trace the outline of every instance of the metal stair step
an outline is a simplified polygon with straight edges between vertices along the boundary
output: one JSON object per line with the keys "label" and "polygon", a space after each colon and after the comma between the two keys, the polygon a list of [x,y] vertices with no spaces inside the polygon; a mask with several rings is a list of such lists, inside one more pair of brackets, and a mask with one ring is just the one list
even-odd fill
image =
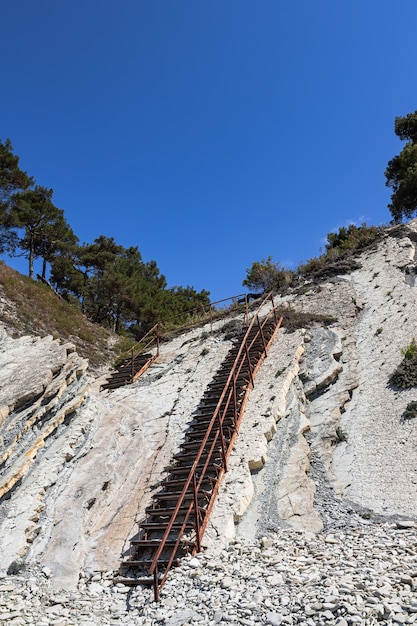
{"label": "metal stair step", "polygon": [[143,576],[132,578],[134,577],[118,576],[113,579],[113,584],[122,584],[126,586],[132,586],[145,585],[150,586],[154,584],[154,578],[146,575],[141,575]]}
{"label": "metal stair step", "polygon": [[[120,566],[127,568],[142,567],[147,570],[152,563],[154,559],[150,558],[148,559],[141,559],[129,561],[123,561]],[[158,566],[164,566],[166,567],[169,563],[169,558],[163,559],[158,559]],[[179,565],[179,559],[177,556],[173,561],[172,565]]]}
{"label": "metal stair step", "polygon": [[[164,531],[167,526],[167,522],[144,522],[140,524],[140,528],[147,530],[159,530]],[[182,522],[175,522],[172,526],[172,531],[180,530],[182,526]],[[187,521],[185,528],[188,529],[194,529],[194,523]]]}
{"label": "metal stair step", "polygon": [[[155,501],[161,501],[171,500],[175,499],[178,500],[182,493],[183,492],[180,490],[169,492],[170,491],[165,492],[161,492],[155,495]],[[189,500],[194,498],[193,492],[189,488],[184,495],[184,500]],[[203,490],[201,487],[198,496],[207,498],[211,496],[210,492]]]}
{"label": "metal stair step", "polygon": [[[176,507],[171,506],[169,507],[162,507],[154,508],[148,507],[145,511],[147,516],[154,517],[166,517],[171,516],[174,511]],[[185,506],[186,507],[181,507],[178,513],[180,515],[187,515],[189,507]],[[199,507],[200,512],[206,509]]]}
{"label": "metal stair step", "polygon": [[[140,548],[150,548],[148,549],[158,548],[161,542],[161,539],[133,539],[130,543]],[[182,548],[183,546],[194,547],[195,546],[195,542],[181,540],[180,545]],[[175,547],[176,541],[172,540],[168,540],[164,543],[165,547]]]}

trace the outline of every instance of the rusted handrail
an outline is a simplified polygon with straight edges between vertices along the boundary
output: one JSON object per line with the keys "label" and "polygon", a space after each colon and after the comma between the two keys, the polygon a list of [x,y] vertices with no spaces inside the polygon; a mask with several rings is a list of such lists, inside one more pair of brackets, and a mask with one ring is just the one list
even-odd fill
{"label": "rusted handrail", "polygon": [[[156,343],[156,354],[154,358],[159,357],[160,345],[160,338],[162,338],[164,334],[162,331],[162,322],[157,322],[150,330],[146,332],[144,336],[125,352],[124,357],[126,359],[131,358],[131,372],[132,380],[135,374],[134,367],[134,361],[137,356],[151,347],[153,343]],[[211,330],[212,332],[213,316],[213,307],[216,305],[230,300],[239,302],[239,298],[244,298],[245,310],[244,316],[246,324],[248,322],[249,310],[249,300],[250,294],[238,294],[238,295],[218,300],[210,303],[209,306],[209,311],[206,313],[204,306],[202,304],[189,310],[184,312],[185,313],[191,314],[202,310],[203,314],[207,315],[207,319],[210,323]],[[153,332],[155,336],[149,340],[145,345],[144,342],[145,339],[152,334]],[[264,300],[262,306],[270,296],[270,293]],[[189,327],[186,325],[181,328]],[[169,318],[172,320],[175,318]]]}
{"label": "rusted handrail", "polygon": [[[213,312],[212,310],[214,306],[230,300],[233,301],[244,298],[245,310],[245,321],[248,321],[249,299],[250,294],[237,294],[239,295],[232,296],[209,303],[209,310],[207,313],[203,304],[183,312],[182,314],[191,314],[202,310],[211,322],[213,321]],[[162,322],[157,322],[140,340],[125,353],[126,357],[130,356],[130,352],[140,346],[149,334],[155,331],[160,331],[157,336],[160,337],[163,335],[162,330]],[[175,316],[165,321],[169,321],[175,320]]]}
{"label": "rusted handrail", "polygon": [[153,331],[157,332],[159,328],[160,323],[156,323],[136,344],[127,350],[125,354],[127,359],[127,357],[131,355],[129,354],[133,351],[140,346],[141,346],[141,348],[139,352],[141,352],[145,349],[151,344],[154,339],[153,339],[144,347],[142,347],[143,342]]}
{"label": "rusted handrail", "polygon": [[[131,360],[131,376],[133,381],[135,374],[135,359],[138,355],[145,351],[156,342],[156,353],[154,357],[155,358],[159,356],[160,345],[159,334],[159,323],[156,323],[140,340],[125,353],[125,359],[130,358]],[[152,334],[154,332],[154,336],[150,338],[146,344],[143,343],[146,338]],[[136,349],[140,346],[139,350]]]}
{"label": "rusted handrail", "polygon": [[[237,394],[237,381],[245,363],[248,363],[250,374],[249,386],[246,390],[245,397],[253,385],[253,374],[250,362],[250,350],[260,335],[265,355],[267,348],[262,330],[273,314],[277,327],[281,323],[277,321],[275,306],[271,292],[263,300],[247,329],[236,356],[206,431],[173,512],[163,534],[148,571],[149,575],[154,575],[155,593],[155,599],[157,600],[160,587],[164,582],[174,559],[190,516],[194,510],[197,521],[200,512],[198,505],[198,494],[205,477],[212,455],[218,442],[219,436],[223,435],[223,422],[232,401],[235,405],[235,417],[234,421],[238,422],[240,416],[236,414]],[[158,581],[158,562],[191,484],[193,488],[193,497],[185,513],[183,521],[165,571],[160,581]],[[213,433],[216,422],[218,422],[205,463],[200,469],[198,481],[196,475],[197,469],[209,438]],[[223,465],[217,482],[219,482],[222,474],[227,470],[227,460],[232,448],[231,444],[225,452],[223,439],[222,444]],[[259,316],[260,311],[266,304],[270,299],[272,303],[272,309],[261,322]],[[198,548],[206,525],[196,522],[195,531],[199,536],[196,542]],[[247,341],[256,323],[258,327],[257,332],[248,345]],[[237,433],[238,423],[235,424],[235,432]]]}

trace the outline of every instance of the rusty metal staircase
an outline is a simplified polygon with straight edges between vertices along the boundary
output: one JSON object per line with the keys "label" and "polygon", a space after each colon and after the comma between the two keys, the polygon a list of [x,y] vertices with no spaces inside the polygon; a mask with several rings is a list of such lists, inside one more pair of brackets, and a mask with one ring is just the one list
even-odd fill
{"label": "rusty metal staircase", "polygon": [[159,597],[159,591],[166,579],[171,566],[177,564],[182,556],[195,553],[201,550],[201,542],[223,475],[227,470],[227,462],[237,435],[249,392],[253,386],[255,376],[280,326],[282,319],[278,317],[271,293],[263,302],[241,334],[207,388],[194,415],[180,452],[176,455],[159,492],[154,495],[151,505],[147,508],[145,520],[140,523],[137,537],[131,540],[129,554],[120,567],[120,576],[116,580],[130,585],[153,584],[155,602]]}
{"label": "rusty metal staircase", "polygon": [[100,388],[101,390],[110,389],[115,389],[124,385],[132,383],[146,371],[159,355],[160,340],[159,339],[159,325],[155,324],[142,338],[139,342],[134,345],[106,382]]}

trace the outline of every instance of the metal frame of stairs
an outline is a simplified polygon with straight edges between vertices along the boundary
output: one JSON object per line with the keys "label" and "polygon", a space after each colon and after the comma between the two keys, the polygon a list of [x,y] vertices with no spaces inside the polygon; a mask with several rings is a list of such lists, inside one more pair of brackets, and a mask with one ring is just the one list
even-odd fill
{"label": "metal frame of stairs", "polygon": [[[127,584],[153,584],[155,601],[159,600],[159,592],[166,579],[171,566],[177,564],[182,556],[195,553],[201,550],[201,542],[223,475],[227,470],[228,459],[238,432],[248,395],[254,384],[254,378],[282,322],[282,317],[278,317],[271,293],[262,302],[208,386],[195,413],[180,452],[176,455],[159,492],[154,495],[151,505],[146,509],[146,519],[140,523],[137,537],[131,540],[129,557],[120,564],[120,576],[115,580]],[[261,318],[261,311],[270,303],[270,310]]]}
{"label": "metal frame of stairs", "polygon": [[[155,324],[128,352],[129,356],[127,356],[111,375],[106,383],[102,384],[100,389],[115,389],[121,386],[132,383],[143,374],[158,357],[160,352],[160,347],[159,324]],[[147,352],[152,349],[154,352]]]}
{"label": "metal frame of stairs", "polygon": [[[100,386],[100,390],[113,389],[132,383],[143,374],[158,357],[160,352],[160,343],[163,336],[163,327],[160,323],[156,323],[126,354],[125,357],[105,383]],[[231,300],[236,303],[245,305],[245,321],[248,319],[249,300],[255,296],[255,294],[242,294],[210,303],[209,312],[205,311],[202,305],[188,311],[189,314],[197,313],[206,317],[210,322],[212,330],[214,306]],[[192,323],[181,326],[181,332],[188,328],[191,328],[196,324]],[[154,352],[146,352],[151,349]]]}

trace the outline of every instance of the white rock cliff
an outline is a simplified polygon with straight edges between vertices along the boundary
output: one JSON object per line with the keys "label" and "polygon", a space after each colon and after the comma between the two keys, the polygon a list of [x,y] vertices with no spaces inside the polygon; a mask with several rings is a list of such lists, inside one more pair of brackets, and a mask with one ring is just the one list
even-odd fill
{"label": "white rock cliff", "polygon": [[[281,328],[258,374],[246,407],[243,423],[205,535],[205,546],[216,553],[237,536],[250,541],[287,526],[298,530],[318,532],[332,527],[353,526],[362,518],[417,518],[417,420],[401,419],[408,402],[417,399],[417,389],[399,391],[389,385],[389,377],[402,359],[401,350],[417,334],[416,261],[417,221],[389,229],[377,246],[358,257],[361,268],[318,284],[308,283],[300,290],[277,300],[284,307],[329,316],[329,324],[290,332]],[[99,392],[101,380],[94,380],[70,344],[61,345],[50,337],[12,339],[4,333],[0,339],[0,428],[2,464],[0,474],[0,568],[4,572],[19,559],[48,568],[55,587],[75,588],[81,574],[115,569],[152,495],[184,436],[187,426],[204,390],[232,345],[223,339],[224,320],[209,327],[195,329],[161,346],[161,357],[135,384],[112,392]]]}

